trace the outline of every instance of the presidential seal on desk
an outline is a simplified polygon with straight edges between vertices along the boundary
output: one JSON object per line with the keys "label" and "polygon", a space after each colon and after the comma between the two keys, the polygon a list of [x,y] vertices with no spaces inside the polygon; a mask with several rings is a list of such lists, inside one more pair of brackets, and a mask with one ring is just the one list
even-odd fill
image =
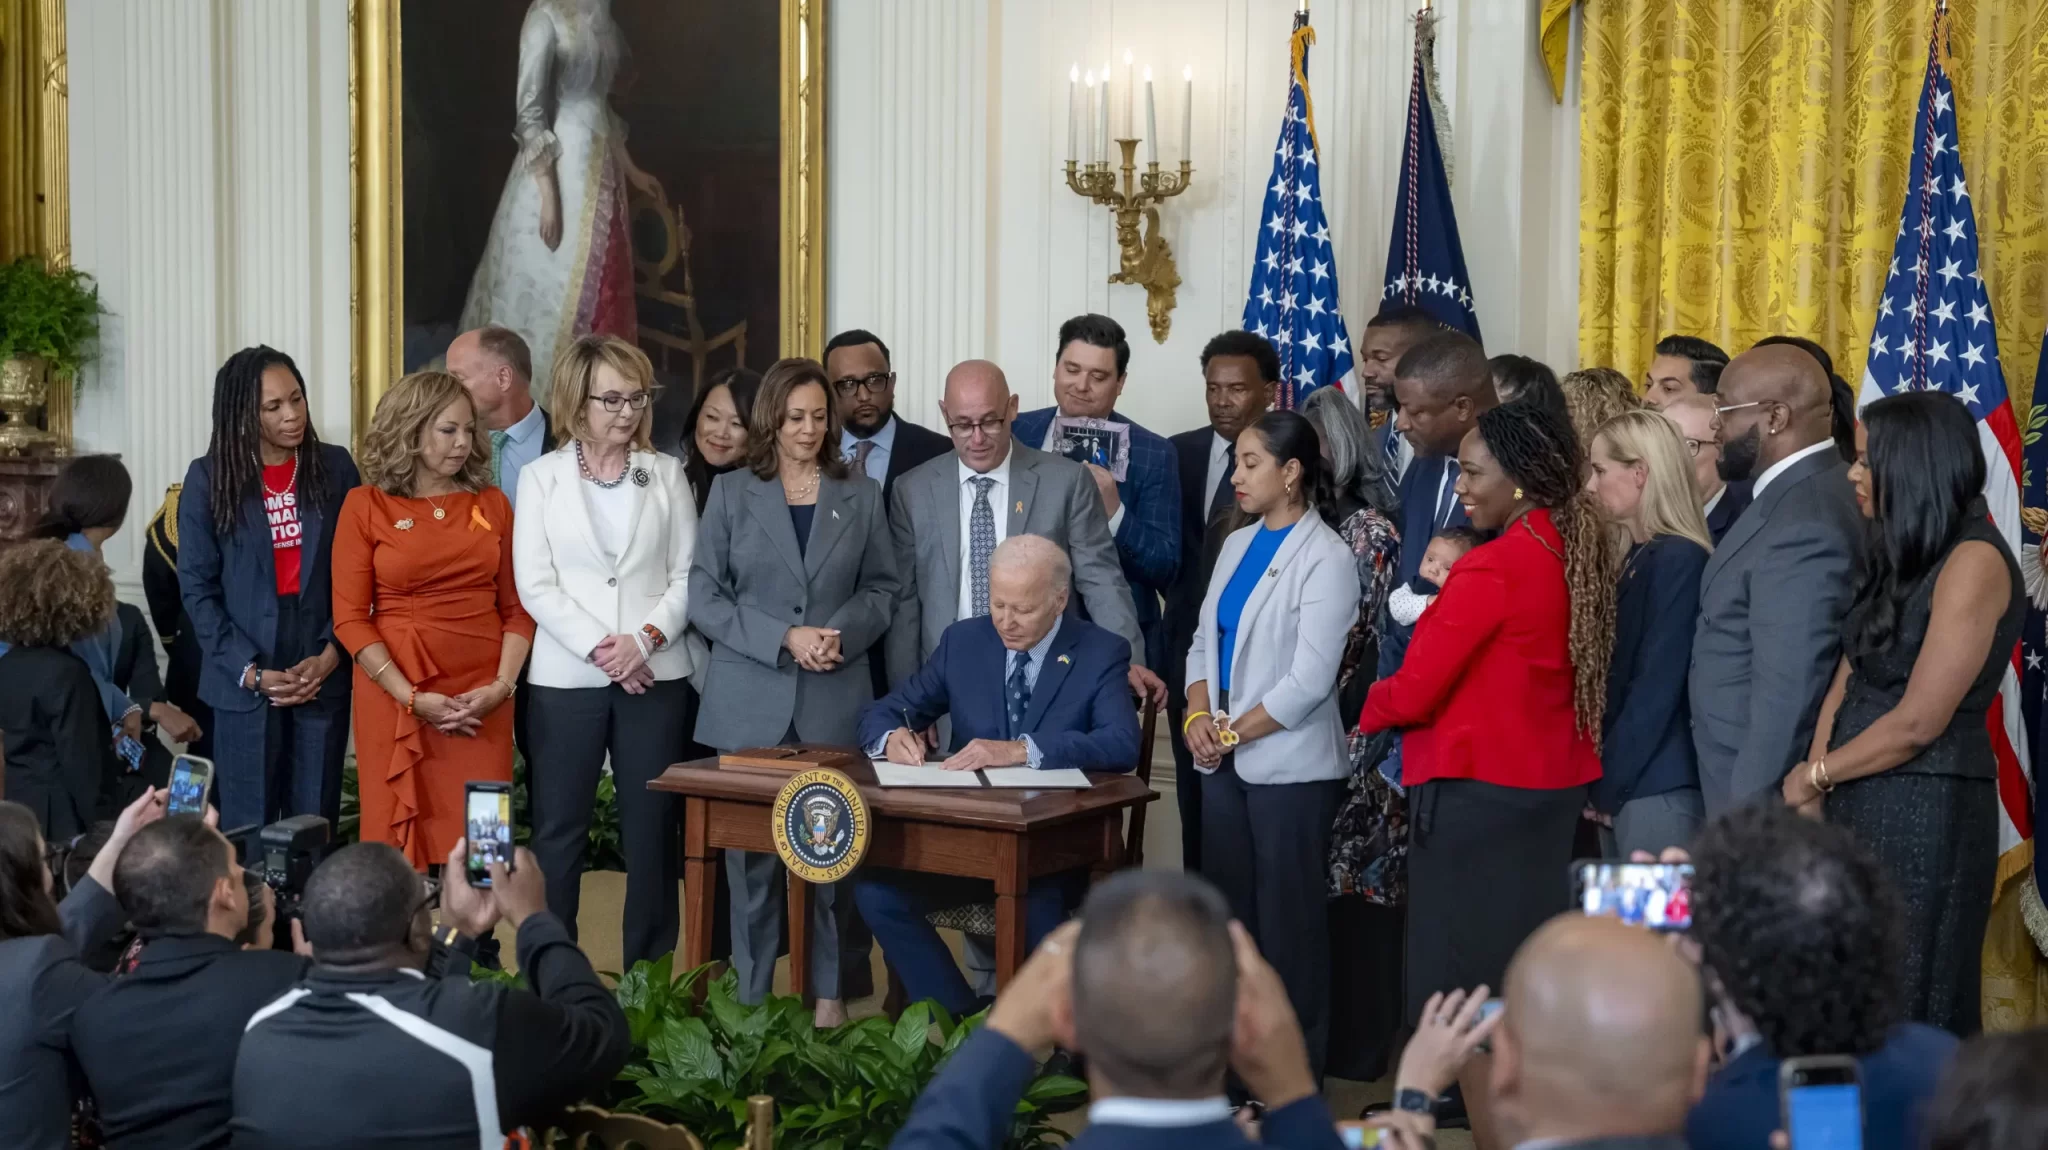
{"label": "presidential seal on desk", "polygon": [[811,884],[831,883],[846,877],[859,865],[868,846],[872,823],[864,799],[850,778],[835,770],[813,769],[794,774],[780,790],[771,809],[771,835],[778,855],[793,874]]}

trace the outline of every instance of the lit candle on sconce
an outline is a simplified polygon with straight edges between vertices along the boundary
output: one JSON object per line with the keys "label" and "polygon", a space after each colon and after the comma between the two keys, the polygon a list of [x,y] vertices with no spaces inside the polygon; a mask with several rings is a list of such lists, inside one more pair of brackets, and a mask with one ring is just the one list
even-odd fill
{"label": "lit candle on sconce", "polygon": [[1134,117],[1135,75],[1132,52],[1127,49],[1123,56],[1126,69],[1126,82],[1123,115],[1123,126],[1126,139],[1135,134],[1135,121]]}
{"label": "lit candle on sconce", "polygon": [[1097,78],[1095,73],[1091,68],[1085,75],[1086,104],[1083,110],[1087,123],[1088,137],[1086,153],[1087,161],[1093,163],[1098,149],[1098,138],[1096,134],[1097,120],[1096,116],[1098,99]]}
{"label": "lit candle on sconce", "polygon": [[1077,157],[1077,121],[1078,115],[1076,107],[1078,81],[1080,77],[1077,63],[1070,67],[1067,146],[1066,157],[1071,164]]}
{"label": "lit candle on sconce", "polygon": [[1191,158],[1192,86],[1192,65],[1187,65],[1184,69],[1184,110],[1182,148],[1182,162],[1189,162]]}
{"label": "lit candle on sconce", "polygon": [[1099,122],[1100,132],[1098,160],[1107,163],[1110,157],[1110,150],[1109,146],[1113,139],[1109,112],[1111,97],[1110,75],[1112,66],[1106,61],[1100,73],[1101,83],[1101,104],[1099,112]]}
{"label": "lit candle on sconce", "polygon": [[1154,165],[1158,162],[1156,115],[1152,70],[1149,65],[1144,71],[1144,78],[1146,97],[1146,129],[1145,136],[1148,162]]}

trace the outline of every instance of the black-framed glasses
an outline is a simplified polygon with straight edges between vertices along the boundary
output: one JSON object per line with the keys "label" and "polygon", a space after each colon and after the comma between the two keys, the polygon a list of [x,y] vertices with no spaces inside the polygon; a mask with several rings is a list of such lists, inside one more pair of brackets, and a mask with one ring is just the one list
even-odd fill
{"label": "black-framed glasses", "polygon": [[885,391],[894,381],[893,373],[885,372],[878,372],[860,377],[848,377],[833,381],[832,387],[839,396],[852,399],[856,394],[864,391],[871,395],[878,395]]}
{"label": "black-framed glasses", "polygon": [[606,412],[616,413],[627,407],[637,412],[645,409],[651,401],[651,394],[644,390],[628,395],[621,395],[617,393],[609,393],[590,397],[590,402],[600,403]]}
{"label": "black-framed glasses", "polygon": [[953,437],[957,439],[970,439],[978,432],[988,436],[998,434],[1008,423],[1007,417],[1002,415],[993,415],[978,421],[947,421],[946,426]]}

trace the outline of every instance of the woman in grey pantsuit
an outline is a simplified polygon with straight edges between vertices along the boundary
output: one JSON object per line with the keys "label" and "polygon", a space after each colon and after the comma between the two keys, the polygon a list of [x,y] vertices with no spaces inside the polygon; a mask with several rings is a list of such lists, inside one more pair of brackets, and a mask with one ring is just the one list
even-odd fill
{"label": "woman in grey pantsuit", "polygon": [[[899,584],[879,485],[849,474],[836,448],[841,433],[822,367],[811,359],[778,361],[764,376],[750,419],[750,467],[717,477],[700,523],[691,577],[690,620],[713,645],[696,740],[722,751],[789,742],[853,743],[857,712],[874,697],[866,652],[886,631]],[[733,893],[733,956],[743,1002],[758,1003],[771,989],[783,911],[783,866],[770,854],[727,851],[727,870]],[[821,887],[812,902],[810,985],[816,990],[818,1024],[832,1026],[846,1018],[839,994],[838,935],[833,887]]]}

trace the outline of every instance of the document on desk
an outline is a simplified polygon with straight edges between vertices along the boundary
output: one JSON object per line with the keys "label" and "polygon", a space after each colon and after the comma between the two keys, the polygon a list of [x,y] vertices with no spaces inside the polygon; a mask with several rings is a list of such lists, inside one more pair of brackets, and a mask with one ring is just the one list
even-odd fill
{"label": "document on desk", "polygon": [[1027,767],[989,768],[977,771],[952,771],[935,764],[911,766],[871,758],[871,764],[879,784],[885,787],[1053,789],[1083,789],[1092,785],[1084,772],[1074,769],[1034,770]]}

